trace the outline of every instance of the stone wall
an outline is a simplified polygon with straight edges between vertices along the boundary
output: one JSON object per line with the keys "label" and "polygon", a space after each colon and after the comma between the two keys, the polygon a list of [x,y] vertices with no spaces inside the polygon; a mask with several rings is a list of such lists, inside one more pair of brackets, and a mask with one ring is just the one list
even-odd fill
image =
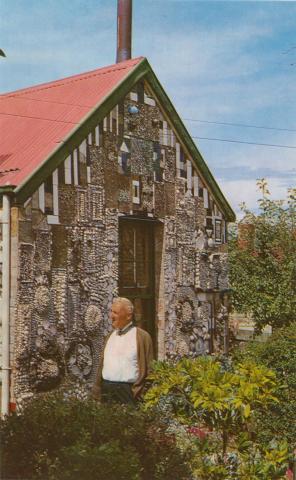
{"label": "stone wall", "polygon": [[88,136],[29,200],[19,210],[19,263],[15,326],[15,353],[13,366],[14,396],[18,402],[36,392],[46,391],[68,382],[92,384],[106,334],[110,331],[109,313],[113,298],[118,294],[118,263],[119,257],[118,232],[119,218],[123,215],[160,220],[155,231],[155,282],[156,318],[158,337],[158,357],[201,354],[224,345],[215,340],[215,330],[221,316],[220,292],[227,289],[227,254],[225,248],[225,223],[223,215],[207,187],[206,180],[201,177],[163,113],[146,85],[139,84]]}

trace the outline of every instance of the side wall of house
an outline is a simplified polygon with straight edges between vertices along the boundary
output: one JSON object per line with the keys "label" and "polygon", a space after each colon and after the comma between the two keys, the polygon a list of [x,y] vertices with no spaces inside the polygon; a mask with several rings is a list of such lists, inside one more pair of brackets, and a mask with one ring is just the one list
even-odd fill
{"label": "side wall of house", "polygon": [[119,218],[125,215],[159,221],[155,230],[155,274],[156,322],[159,358],[184,354],[197,355],[223,346],[225,310],[221,302],[221,292],[227,289],[226,225],[222,212],[178,137],[146,84],[140,82],[84,140],[38,189],[19,210],[19,257],[16,316],[15,321],[14,396],[18,402],[36,392],[48,390],[68,381],[92,383],[105,337],[110,330],[109,312],[114,296],[118,295]]}

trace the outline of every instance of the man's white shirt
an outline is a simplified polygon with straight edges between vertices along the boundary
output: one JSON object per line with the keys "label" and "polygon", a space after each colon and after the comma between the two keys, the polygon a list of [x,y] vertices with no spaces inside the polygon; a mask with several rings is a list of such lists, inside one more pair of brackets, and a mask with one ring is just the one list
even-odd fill
{"label": "man's white shirt", "polygon": [[136,336],[137,328],[132,328],[126,333],[118,336],[117,330],[113,331],[108,340],[104,352],[104,357],[102,375],[103,379],[111,381],[122,382],[128,382],[133,383],[137,380],[139,373],[137,358],[137,343]]}

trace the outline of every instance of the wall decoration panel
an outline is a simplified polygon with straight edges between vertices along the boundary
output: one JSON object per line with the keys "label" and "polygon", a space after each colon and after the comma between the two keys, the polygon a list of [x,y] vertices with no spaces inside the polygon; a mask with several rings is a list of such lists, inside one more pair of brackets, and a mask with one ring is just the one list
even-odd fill
{"label": "wall decoration panel", "polygon": [[76,188],[72,185],[63,185],[59,187],[59,219],[61,224],[72,224],[75,222],[76,202]]}
{"label": "wall decoration panel", "polygon": [[164,216],[165,218],[165,195],[164,184],[162,183],[155,182],[154,185],[154,210],[155,216],[163,218]]}

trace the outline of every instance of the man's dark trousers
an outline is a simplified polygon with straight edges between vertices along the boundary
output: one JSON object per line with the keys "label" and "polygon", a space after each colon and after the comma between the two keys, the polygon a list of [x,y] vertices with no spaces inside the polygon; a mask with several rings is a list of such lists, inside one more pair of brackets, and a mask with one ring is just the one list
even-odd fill
{"label": "man's dark trousers", "polygon": [[132,384],[127,382],[118,382],[110,381],[102,379],[102,401],[105,403],[115,402],[113,403],[127,404],[132,406],[136,406],[136,401],[133,395],[132,388]]}

